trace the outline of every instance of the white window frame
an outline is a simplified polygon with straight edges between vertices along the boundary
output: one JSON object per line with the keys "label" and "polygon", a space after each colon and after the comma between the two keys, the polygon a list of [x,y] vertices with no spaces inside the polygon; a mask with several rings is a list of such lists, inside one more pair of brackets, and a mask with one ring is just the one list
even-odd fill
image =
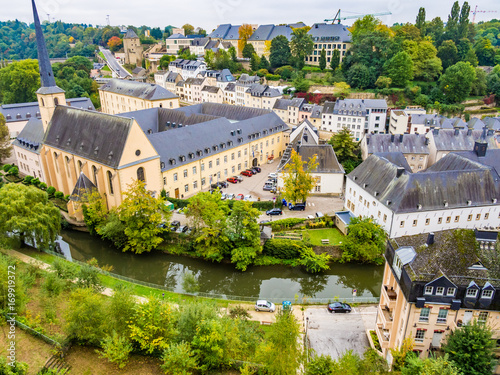
{"label": "white window frame", "polygon": [[444,295],[445,289],[444,287],[439,286],[437,287],[436,288],[436,295],[442,295],[440,296]]}
{"label": "white window frame", "polygon": [[447,289],[446,295],[449,296],[454,296],[456,292],[456,288],[450,287],[448,288]]}
{"label": "white window frame", "polygon": [[429,295],[431,295],[433,293],[433,289],[435,289],[431,286],[426,286],[424,290],[424,294]]}
{"label": "white window frame", "polygon": [[[488,290],[483,290],[481,296],[481,298],[491,299],[493,296],[493,290],[487,289]],[[490,295],[485,295],[485,294],[489,294]]]}
{"label": "white window frame", "polygon": [[[469,297],[473,298],[477,297],[478,290],[476,289],[467,289],[465,298]],[[473,291],[473,295],[472,293]]]}

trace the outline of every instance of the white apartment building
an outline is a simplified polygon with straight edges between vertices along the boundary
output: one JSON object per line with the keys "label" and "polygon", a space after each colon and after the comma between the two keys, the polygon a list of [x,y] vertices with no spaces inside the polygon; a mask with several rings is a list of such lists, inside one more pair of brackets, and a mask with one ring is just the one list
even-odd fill
{"label": "white apartment building", "polygon": [[321,130],[327,131],[335,133],[345,127],[351,130],[353,137],[358,141],[367,133],[385,133],[385,127],[387,111],[387,104],[385,100],[377,99],[346,99],[333,102],[325,102],[323,109],[322,116]]}
{"label": "white apartment building", "polygon": [[469,229],[500,226],[500,179],[494,167],[500,159],[500,150],[487,150],[487,144],[477,141],[475,151],[450,154],[423,172],[413,173],[401,153],[373,154],[347,176],[345,195],[345,205],[355,216],[372,218],[393,238],[450,229]]}
{"label": "white apartment building", "polygon": [[201,93],[202,89],[205,85],[205,78],[189,78],[184,81],[184,94],[185,100],[191,103],[199,103],[202,101],[202,97]]}
{"label": "white apartment building", "polygon": [[235,87],[236,105],[245,106],[245,95],[247,88],[254,84],[258,84],[260,82],[260,78],[257,76],[250,76],[244,72],[237,81]]}
{"label": "white apartment building", "polygon": [[165,41],[167,54],[172,55],[178,55],[180,51],[186,48],[189,48],[191,44],[192,39],[190,39],[183,35],[178,33],[176,33],[168,37]]}
{"label": "white apartment building", "polygon": [[278,90],[265,85],[258,84],[254,84],[247,89],[245,93],[245,106],[249,107],[272,110],[276,101],[277,100],[282,98],[282,94]]}
{"label": "white apartment building", "polygon": [[44,137],[44,131],[42,121],[36,118],[31,118],[26,124],[12,144],[13,148],[13,155],[16,159],[16,163],[18,167],[20,174],[25,175],[30,175],[38,179],[42,182],[46,182],[43,166],[40,155],[40,149],[41,149]]}
{"label": "white apartment building", "polygon": [[201,73],[207,70],[206,62],[197,60],[191,60],[177,59],[169,63],[169,71],[180,74],[183,79],[191,78],[195,78]]}
{"label": "white apartment building", "polygon": [[315,23],[312,26],[308,33],[314,41],[314,48],[312,54],[306,57],[305,62],[311,65],[319,66],[319,60],[322,49],[325,49],[327,61],[327,67],[329,67],[334,50],[338,50],[340,54],[340,64],[351,45],[351,34],[345,25],[338,24]]}
{"label": "white apartment building", "polygon": [[273,111],[285,122],[294,125],[298,125],[299,121],[303,121],[303,119],[299,119],[299,113],[301,109],[305,102],[305,98],[296,98],[292,99],[277,99],[273,107]]}
{"label": "white apartment building", "polygon": [[205,102],[218,103],[223,104],[224,100],[224,95],[223,90],[218,87],[214,86],[204,86],[201,91],[201,102]]}

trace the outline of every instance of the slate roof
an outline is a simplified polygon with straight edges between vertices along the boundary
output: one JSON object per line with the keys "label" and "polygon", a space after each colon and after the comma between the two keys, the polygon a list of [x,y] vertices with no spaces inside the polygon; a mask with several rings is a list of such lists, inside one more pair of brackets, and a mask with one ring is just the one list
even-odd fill
{"label": "slate roof", "polygon": [[472,278],[477,282],[488,280],[495,286],[500,286],[500,280],[491,279],[488,275],[488,271],[484,269],[471,269],[470,267],[481,261],[481,255],[473,230],[448,230],[434,232],[434,243],[429,245],[425,246],[428,235],[428,233],[411,236],[406,236],[397,238],[393,241],[399,246],[410,246],[415,249],[416,255],[412,262],[404,266],[408,274],[412,280],[431,281],[442,275],[446,277],[457,286],[469,286]]}
{"label": "slate roof", "polygon": [[228,40],[238,40],[239,38],[239,28],[242,26],[240,25],[234,25],[230,27],[227,33],[224,37],[223,39]]}
{"label": "slate roof", "polygon": [[487,117],[483,119],[484,123],[488,126],[489,129],[492,129],[496,131],[500,131],[500,117],[493,118],[491,117]]}
{"label": "slate roof", "polygon": [[175,81],[179,75],[179,73],[172,72],[170,71],[167,76],[165,80],[168,82],[175,82]]}
{"label": "slate roof", "polygon": [[186,39],[186,36],[183,35],[179,33],[177,33],[170,35],[167,39]]}
{"label": "slate roof", "polygon": [[83,172],[81,172],[73,190],[72,194],[70,196],[70,200],[75,201],[81,201],[87,193],[89,193],[93,190],[97,190],[97,188]]}
{"label": "slate roof", "polygon": [[140,38],[138,36],[133,29],[128,29],[126,33],[123,38],[124,39]]}
{"label": "slate roof", "polygon": [[334,106],[333,113],[336,114],[340,114],[356,116],[365,116],[367,112],[367,109],[371,109],[375,108],[380,109],[387,109],[387,102],[382,99],[347,99],[341,100],[341,99],[336,101]]}
{"label": "slate roof", "polygon": [[[474,144],[475,141],[481,138],[483,132],[480,130],[473,130],[471,135],[467,135],[467,130],[460,130],[457,132],[451,129],[433,129],[432,134],[437,151],[466,151],[473,150]],[[494,136],[488,136],[487,134],[486,139],[488,143],[488,149],[494,149],[498,148]]]}
{"label": "slate roof", "polygon": [[443,117],[440,121],[440,127],[443,129],[451,129],[458,128],[463,129],[467,128],[467,123],[460,118],[450,118]]}
{"label": "slate roof", "polygon": [[[280,132],[287,128],[284,123],[273,111],[224,104],[208,103],[204,103],[175,109],[155,108],[121,114],[123,116],[133,118],[137,121],[160,156],[162,171],[177,167],[238,146],[268,135],[272,132]],[[219,150],[214,150],[212,146],[217,146]],[[175,164],[170,164],[170,160],[174,160]],[[219,147],[224,142],[224,148]],[[184,160],[179,159],[184,155]],[[204,151],[208,148],[208,153]],[[231,141],[232,145],[227,143]]]}
{"label": "slate roof", "polygon": [[285,36],[290,42],[292,35],[293,31],[290,26],[286,25],[279,25],[274,27],[271,33],[268,37],[268,40],[272,40],[278,36]]}
{"label": "slate roof", "polygon": [[433,126],[439,126],[442,116],[435,114],[411,114],[411,123],[417,125],[422,124],[420,125]]}
{"label": "slate roof", "polygon": [[384,158],[390,162],[396,165],[396,166],[404,168],[408,173],[413,173],[413,172],[402,152],[376,152],[375,154],[380,157]]}
{"label": "slate roof", "polygon": [[[496,179],[500,181],[500,149],[488,149],[484,157],[479,157],[476,152],[472,151],[467,151],[455,152],[448,154],[445,158],[441,159],[444,163],[447,156],[451,156],[447,161],[451,162],[452,159],[455,158],[455,155],[463,159],[466,159],[472,162],[477,163],[483,166],[491,167],[492,171],[497,175]],[[461,168],[466,169],[465,160],[464,164]]]}
{"label": "slate roof", "polygon": [[311,113],[310,118],[317,118],[321,119],[323,110],[323,106],[317,105],[313,105],[313,106],[311,109]]}
{"label": "slate roof", "polygon": [[274,105],[273,109],[287,110],[289,106],[294,107],[301,108],[305,101],[305,99],[303,98],[295,98],[293,99],[277,99]]}
{"label": "slate roof", "polygon": [[333,114],[334,109],[335,105],[336,102],[332,102],[326,101],[323,106],[323,110],[322,113],[325,114]]}
{"label": "slate roof", "polygon": [[299,23],[294,23],[287,25],[290,26],[292,28],[302,28],[306,26],[303,22],[297,22]]}
{"label": "slate roof", "polygon": [[275,26],[273,24],[270,24],[266,25],[260,25],[248,39],[248,41],[254,41],[267,40]]}
{"label": "slate roof", "polygon": [[91,111],[78,109],[65,106],[58,106],[55,110],[44,139],[44,144],[82,157],[108,166],[112,168],[118,167],[121,157],[133,120],[128,118]]}
{"label": "slate roof", "polygon": [[471,118],[468,123],[468,128],[471,128],[475,130],[481,130],[484,128],[485,124],[481,119],[477,118]]}
{"label": "slate roof", "polygon": [[348,175],[348,178],[364,188],[368,193],[375,197],[388,208],[397,213],[405,213],[421,211],[433,211],[471,206],[487,206],[496,205],[495,199],[500,200],[500,193],[499,182],[495,180],[495,176],[489,168],[485,166],[466,170],[456,170],[453,164],[449,166],[443,164],[446,157],[440,160],[429,169],[418,173],[410,173],[402,168],[398,171],[399,167],[383,157],[373,153],[369,157]]}
{"label": "slate roof", "polygon": [[215,86],[209,86],[207,85],[203,87],[201,91],[204,91],[212,93],[218,93],[220,89],[219,87]]}
{"label": "slate roof", "polygon": [[263,97],[272,97],[281,96],[282,94],[276,89],[270,87],[266,85],[257,84],[253,84],[245,91],[250,93],[252,95],[250,96]]}
{"label": "slate roof", "polygon": [[351,34],[347,28],[344,25],[338,24],[314,23],[308,33],[312,37],[314,42],[327,42],[331,41],[344,42],[351,42]]}
{"label": "slate roof", "polygon": [[117,94],[129,96],[147,100],[160,100],[176,98],[177,96],[159,85],[125,80],[112,79],[98,89],[100,90],[112,92]]}
{"label": "slate roof", "polygon": [[192,40],[191,42],[191,46],[205,46],[210,40],[211,39],[204,37],[206,38],[197,38]]}
{"label": "slate roof", "polygon": [[202,85],[205,79],[203,78],[187,78],[184,82],[185,85]]}
{"label": "slate roof", "polygon": [[256,76],[257,75],[251,76],[247,75],[249,74],[244,73],[242,74],[241,74],[237,81],[238,84],[240,85],[247,86],[261,82],[260,81],[260,77]]}
{"label": "slate roof", "polygon": [[311,173],[345,173],[343,168],[338,161],[332,146],[328,144],[322,145],[301,145],[298,152],[305,164],[309,160],[315,155],[317,155],[317,159],[318,165]]}
{"label": "slate roof", "polygon": [[20,147],[34,153],[39,154],[40,152],[40,147],[43,141],[44,137],[44,132],[42,120],[31,118],[24,127],[16,139],[13,143],[13,145]]}
{"label": "slate roof", "polygon": [[376,152],[401,152],[404,154],[429,154],[429,148],[426,143],[428,141],[425,135],[413,134],[396,135],[390,134],[367,134],[365,135],[368,154],[372,154]]}
{"label": "slate roof", "polygon": [[234,93],[235,89],[235,83],[228,83],[226,86],[224,91],[233,91]]}
{"label": "slate roof", "polygon": [[217,40],[213,40],[209,41],[205,47],[205,49],[210,49],[217,48],[219,43]]}
{"label": "slate roof", "polygon": [[41,25],[39,19],[37,9],[34,0],[32,0],[32,8],[34,19],[35,28],[35,32],[37,47],[37,57],[38,61],[40,78],[41,82],[41,86],[37,93],[64,92],[63,90],[56,86],[55,80],[52,68],[50,62]]}
{"label": "slate roof", "polygon": [[[39,102],[29,102],[27,103],[9,104],[5,104],[0,106],[0,113],[2,113],[6,119],[6,123],[13,122],[22,121],[26,121],[32,118],[36,118],[40,119],[41,117],[39,110]],[[73,107],[91,110],[95,110],[95,109],[90,99],[85,97],[83,98],[78,98],[66,99],[67,105]]]}
{"label": "slate roof", "polygon": [[207,37],[212,38],[218,38],[223,39],[228,32],[231,27],[231,24],[221,24],[213,31],[209,34],[208,33]]}

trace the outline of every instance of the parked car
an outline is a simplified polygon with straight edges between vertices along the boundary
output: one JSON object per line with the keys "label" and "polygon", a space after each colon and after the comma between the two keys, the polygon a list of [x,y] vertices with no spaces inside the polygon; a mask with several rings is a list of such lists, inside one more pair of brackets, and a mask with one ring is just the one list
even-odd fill
{"label": "parked car", "polygon": [[253,173],[251,171],[246,170],[244,171],[243,171],[239,174],[249,177],[253,176]]}
{"label": "parked car", "polygon": [[223,200],[227,199],[227,195],[224,193],[222,193],[221,196],[221,200]]}
{"label": "parked car", "polygon": [[271,220],[263,220],[259,221],[259,224],[263,224],[271,222]]}
{"label": "parked car", "polygon": [[239,194],[233,199],[238,200],[242,200],[244,199],[244,195],[243,194]]}
{"label": "parked car", "polygon": [[234,184],[238,183],[238,180],[234,177],[230,177],[226,180],[229,182]]}
{"label": "parked car", "polygon": [[235,178],[240,182],[241,182],[243,181],[243,177],[241,175],[232,176]]}
{"label": "parked car", "polygon": [[268,174],[268,178],[278,179],[277,178],[277,174],[273,172]]}
{"label": "parked car", "polygon": [[225,181],[221,181],[217,182],[217,185],[221,187],[222,188],[226,188],[230,185]]}
{"label": "parked car", "polygon": [[306,203],[297,203],[294,205],[290,203],[289,206],[289,210],[293,210],[304,211],[306,207]]}
{"label": "parked car", "polygon": [[226,196],[226,200],[231,200],[235,199],[235,194],[231,193],[227,193]]}
{"label": "parked car", "polygon": [[258,173],[255,169],[250,168],[246,170],[248,171],[254,175]]}
{"label": "parked car", "polygon": [[335,303],[330,303],[328,306],[328,311],[332,313],[350,313],[351,311],[351,307],[349,304],[340,302],[333,302]]}
{"label": "parked car", "polygon": [[281,208],[274,208],[270,210],[268,210],[266,211],[266,215],[282,215],[283,212],[282,212]]}
{"label": "parked car", "polygon": [[179,226],[180,226],[180,222],[176,220],[171,222],[170,229],[172,232],[176,231]]}
{"label": "parked car", "polygon": [[317,218],[321,218],[324,217],[324,214],[320,212],[316,212],[316,214],[315,214]]}
{"label": "parked car", "polygon": [[179,226],[176,231],[176,233],[184,233],[188,230],[188,226],[184,225],[180,226]]}
{"label": "parked car", "polygon": [[245,195],[243,200],[248,201],[252,201],[254,200],[251,195]]}
{"label": "parked car", "polygon": [[257,173],[260,173],[262,171],[260,167],[257,166],[250,168],[253,169],[257,171]]}
{"label": "parked car", "polygon": [[263,311],[274,312],[276,308],[274,304],[275,303],[270,302],[266,300],[259,300],[256,302],[255,309],[257,311]]}
{"label": "parked car", "polygon": [[266,181],[263,187],[264,192],[265,191],[269,191],[273,189],[275,185],[274,184],[272,181]]}

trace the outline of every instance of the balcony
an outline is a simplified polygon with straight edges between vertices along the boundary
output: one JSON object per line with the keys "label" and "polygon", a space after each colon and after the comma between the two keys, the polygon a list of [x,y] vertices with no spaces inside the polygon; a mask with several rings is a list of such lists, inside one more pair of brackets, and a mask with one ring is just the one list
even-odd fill
{"label": "balcony", "polygon": [[391,286],[390,290],[388,286],[384,285],[382,289],[382,294],[386,302],[389,309],[392,310],[396,307],[397,294]]}
{"label": "balcony", "polygon": [[379,320],[382,324],[384,329],[389,330],[393,329],[392,328],[393,318],[392,313],[388,307],[389,306],[383,306],[379,305],[379,315],[380,319]]}
{"label": "balcony", "polygon": [[376,331],[377,335],[382,349],[386,349],[389,348],[390,333],[388,330],[378,327],[377,326]]}

